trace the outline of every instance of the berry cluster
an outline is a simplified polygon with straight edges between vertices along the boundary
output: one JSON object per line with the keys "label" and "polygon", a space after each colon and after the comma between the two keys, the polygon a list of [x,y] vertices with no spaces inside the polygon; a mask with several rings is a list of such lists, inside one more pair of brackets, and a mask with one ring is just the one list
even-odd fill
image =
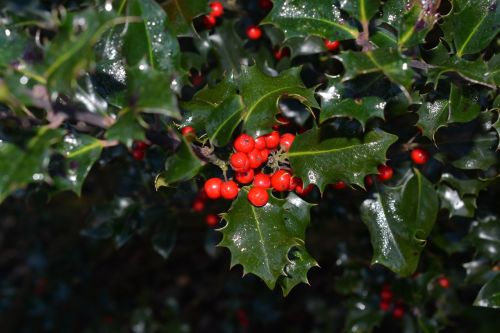
{"label": "berry cluster", "polygon": [[387,313],[392,307],[392,316],[396,319],[400,319],[405,315],[405,310],[402,302],[398,300],[399,301],[393,302],[394,295],[389,285],[384,285],[380,292],[380,296],[381,300],[379,304],[379,309]]}
{"label": "berry cluster", "polygon": [[203,24],[207,29],[211,29],[215,26],[217,22],[217,18],[221,17],[224,13],[224,9],[221,3],[217,1],[213,2],[212,2],[208,5],[210,6],[210,10],[209,14],[204,16],[203,19]]}
{"label": "berry cluster", "polygon": [[146,150],[148,149],[150,145],[147,143],[143,141],[135,141],[133,145],[131,154],[132,154],[133,159],[139,161],[143,160],[145,157]]}

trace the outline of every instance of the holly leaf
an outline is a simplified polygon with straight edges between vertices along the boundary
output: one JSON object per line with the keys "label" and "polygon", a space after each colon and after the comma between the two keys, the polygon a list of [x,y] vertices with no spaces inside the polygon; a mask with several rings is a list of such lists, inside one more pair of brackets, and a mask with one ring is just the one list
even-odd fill
{"label": "holly leaf", "polygon": [[192,149],[190,144],[183,135],[179,137],[181,141],[177,152],[173,155],[167,158],[165,165],[165,171],[163,172],[156,178],[155,183],[156,189],[162,186],[167,186],[173,183],[189,180],[197,175],[200,169],[205,164],[195,154]]}
{"label": "holly leaf", "polygon": [[116,121],[107,131],[105,136],[109,140],[116,140],[124,144],[128,147],[131,147],[134,141],[141,141],[145,139],[145,135],[143,127],[139,124],[138,115],[132,109],[126,108],[120,112]]}
{"label": "holly leaf", "polygon": [[0,27],[0,48],[3,50],[0,54],[0,69],[9,66],[14,61],[22,57],[25,50],[29,43],[29,41],[24,34],[20,34],[15,30],[9,29],[5,27]]}
{"label": "holly leaf", "polygon": [[498,23],[500,20],[500,9],[495,0],[478,0],[476,1],[463,1],[459,2],[458,11],[456,10],[448,17],[449,23],[442,26],[445,34],[453,36],[453,41],[456,51],[457,57],[462,57],[466,54],[473,54],[481,51],[493,40],[500,30]]}
{"label": "holly leaf", "polygon": [[313,90],[305,87],[300,77],[301,68],[294,67],[281,73],[279,76],[273,77],[269,76],[264,73],[256,66],[247,67],[243,67],[240,79],[240,92],[245,108],[242,117],[244,131],[253,136],[257,136],[268,133],[272,127],[277,122],[275,116],[278,110],[278,102],[281,96],[285,96],[295,98],[304,104],[309,108],[312,107],[319,108]]}
{"label": "holly leaf", "polygon": [[196,34],[192,22],[193,19],[203,13],[208,12],[208,0],[167,0],[165,4],[163,5],[170,21],[172,30],[175,35],[186,36],[191,36]]}
{"label": "holly leaf", "polygon": [[496,89],[496,71],[491,71],[487,63],[480,58],[474,61],[470,61],[455,57],[449,58],[448,60],[438,57],[439,64],[435,66],[431,66],[428,71],[428,81],[433,82],[436,87],[441,76],[447,73],[455,73],[459,75],[464,79],[473,83],[483,85],[493,89]]}
{"label": "holly leaf", "polygon": [[443,173],[441,177],[441,182],[448,184],[452,187],[457,190],[460,196],[471,195],[477,197],[480,192],[484,190],[491,184],[492,180],[474,179],[460,179],[455,177],[449,173]]}
{"label": "holly leaf", "polygon": [[25,148],[21,148],[14,144],[0,140],[0,204],[11,193],[18,189],[22,188],[32,182],[40,182],[48,179],[47,168],[52,151],[51,146],[60,141],[63,135],[63,131],[59,130],[51,129],[47,127],[40,127],[35,135],[27,142]]}
{"label": "holly leaf", "polygon": [[416,270],[421,252],[434,225],[438,210],[438,198],[432,183],[415,170],[413,175],[405,181],[403,185],[396,187],[377,186],[377,192],[372,199],[366,199],[361,206],[361,217],[369,230],[374,253],[373,255],[372,264],[382,264],[398,274],[404,276],[410,275]]}
{"label": "holly leaf", "polygon": [[271,11],[266,18],[264,18],[263,23],[275,24],[284,31],[286,40],[292,37],[305,37],[309,35],[316,35],[331,40],[356,39],[359,33],[356,29],[348,25],[346,21],[341,16],[340,10],[335,6],[334,1],[314,0],[305,1],[301,0],[275,0]]}
{"label": "holly leaf", "polygon": [[363,187],[363,180],[366,175],[377,173],[377,165],[385,163],[387,149],[398,139],[394,135],[381,131],[372,131],[366,134],[362,140],[355,138],[332,138],[321,141],[321,128],[313,128],[312,129],[296,136],[295,140],[288,154],[292,170],[296,176],[301,178],[306,186],[314,183],[322,192],[327,184],[334,183],[340,180]]}
{"label": "holly leaf", "polygon": [[466,170],[485,170],[497,163],[497,154],[495,153],[495,149],[498,145],[497,143],[498,139],[496,134],[492,132],[489,132],[483,135],[479,135],[475,137],[471,149],[467,152],[451,162],[454,167]]}
{"label": "holly leaf", "polygon": [[355,18],[360,21],[362,25],[367,25],[372,17],[377,13],[380,5],[380,0],[354,0],[352,1],[343,1],[340,3],[341,9],[347,12],[351,17]]}
{"label": "holly leaf", "polygon": [[241,120],[241,115],[243,111],[243,104],[239,95],[233,95],[212,110],[206,121],[206,132],[211,143],[217,146],[224,146],[228,144],[234,131],[240,122]]}
{"label": "holly leaf", "polygon": [[372,51],[360,52],[347,51],[335,56],[343,63],[345,71],[343,81],[352,79],[360,75],[377,72],[381,72],[391,81],[397,85],[407,97],[408,100],[412,100],[408,90],[412,84],[414,72],[409,66],[409,60],[394,49],[380,48]]}
{"label": "holly leaf", "polygon": [[345,326],[343,332],[372,332],[375,327],[380,325],[384,317],[384,313],[381,311],[375,310],[372,305],[361,301],[359,301],[355,305],[351,305],[349,313],[347,314]]}
{"label": "holly leaf", "polygon": [[284,296],[287,296],[294,287],[301,283],[309,284],[307,276],[308,271],[313,267],[317,267],[319,266],[314,258],[306,251],[305,247],[302,246],[295,249],[292,249],[289,258],[290,262],[285,266],[285,275],[279,281]]}
{"label": "holly leaf", "polygon": [[500,221],[497,216],[490,215],[483,218],[481,218],[473,222],[467,235],[466,239],[469,244],[473,245],[477,252],[478,252],[487,258],[493,261],[498,260],[498,253],[500,253]]}
{"label": "holly leaf", "polygon": [[277,281],[282,275],[286,275],[285,267],[290,264],[294,265],[287,256],[293,247],[301,246],[304,242],[295,236],[298,234],[290,229],[285,222],[285,218],[290,218],[294,214],[288,212],[294,203],[300,206],[307,207],[300,198],[294,195],[284,199],[278,199],[271,195],[268,203],[262,207],[256,207],[249,203],[247,197],[250,187],[243,187],[238,196],[233,202],[229,211],[221,217],[228,223],[222,228],[218,230],[224,234],[219,246],[227,247],[231,253],[231,267],[239,264],[243,266],[244,275],[248,273],[254,274],[261,278],[270,289],[274,288]]}
{"label": "holly leaf", "polygon": [[88,135],[80,134],[67,134],[61,144],[57,147],[57,151],[63,155],[65,159],[65,173],[64,177],[54,177],[54,184],[57,189],[62,191],[67,190],[71,190],[79,196],[81,196],[82,187],[85,180],[93,165],[99,158],[103,149],[103,145],[101,141]]}
{"label": "holly leaf", "polygon": [[441,208],[448,210],[450,219],[453,216],[459,216],[472,218],[474,216],[476,208],[476,197],[472,196],[460,196],[458,191],[444,184],[442,184],[438,187],[437,192],[440,199]]}
{"label": "holly leaf", "polygon": [[420,107],[417,113],[419,117],[418,121],[416,125],[422,130],[422,134],[432,140],[435,140],[435,135],[440,128],[444,127],[448,124],[449,114],[449,100],[437,100],[433,102],[424,102]]}
{"label": "holly leaf", "polygon": [[494,308],[500,308],[500,274],[496,274],[493,278],[484,285],[479,292],[473,304],[475,306]]}

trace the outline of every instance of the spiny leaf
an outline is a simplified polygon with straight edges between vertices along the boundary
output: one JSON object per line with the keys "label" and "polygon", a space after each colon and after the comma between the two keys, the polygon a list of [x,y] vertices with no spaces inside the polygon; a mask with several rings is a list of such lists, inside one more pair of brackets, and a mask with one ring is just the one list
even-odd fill
{"label": "spiny leaf", "polygon": [[494,262],[498,260],[498,255],[500,252],[500,221],[498,217],[494,215],[490,215],[479,219],[471,223],[471,227],[466,237],[467,242],[473,246],[479,254]]}
{"label": "spiny leaf", "polygon": [[229,97],[223,102],[212,110],[206,121],[206,132],[211,143],[217,146],[224,146],[228,144],[234,131],[240,122],[243,109],[243,105],[240,96],[236,95],[231,96],[233,97]]}
{"label": "spiny leaf", "polygon": [[495,308],[500,308],[500,274],[497,273],[495,276],[482,287],[473,303],[475,306]]}
{"label": "spiny leaf", "polygon": [[175,35],[187,36],[196,35],[192,23],[193,18],[200,15],[200,14],[208,12],[208,0],[167,0],[165,4],[163,5],[171,23],[172,30]]}
{"label": "spiny leaf", "polygon": [[361,207],[361,216],[363,221],[367,226],[369,230],[374,253],[372,263],[380,263],[400,275],[407,276],[411,274],[416,270],[419,259],[420,253],[425,245],[426,239],[433,227],[437,216],[438,208],[438,199],[432,183],[415,170],[415,174],[405,181],[403,185],[396,187],[377,186],[378,192],[374,194],[374,198],[365,200]]}
{"label": "spiny leaf", "polygon": [[441,63],[435,66],[431,66],[428,72],[428,81],[433,82],[436,87],[442,75],[452,72],[456,73],[466,80],[476,84],[484,85],[495,90],[496,86],[495,79],[497,74],[496,70],[491,72],[487,63],[480,58],[474,61],[470,61],[455,57],[446,60],[440,57],[436,59]]}
{"label": "spiny leaf", "polygon": [[294,287],[301,283],[309,284],[307,276],[308,271],[313,267],[317,267],[318,265],[316,261],[306,250],[302,245],[296,249],[292,249],[290,255],[290,261],[285,267],[285,271],[286,275],[282,277],[279,281],[284,296],[287,296]]}
{"label": "spiny leaf", "polygon": [[306,1],[300,0],[275,0],[273,3],[273,9],[263,21],[263,23],[268,23],[275,24],[283,30],[287,39],[293,37],[305,37],[309,35],[316,35],[331,40],[356,39],[359,33],[355,28],[348,25],[346,21],[342,18],[340,10],[335,6],[334,1],[328,0],[310,0]]}
{"label": "spiny leaf", "polygon": [[120,112],[116,121],[106,132],[106,138],[109,140],[116,140],[124,144],[128,147],[132,147],[133,141],[139,141],[145,139],[145,135],[144,130],[140,124],[138,119],[139,115],[137,115],[132,109],[126,108]]}
{"label": "spiny leaf", "polygon": [[364,25],[366,25],[374,15],[378,12],[380,1],[378,0],[354,0],[350,1],[343,1],[340,3],[341,9],[349,13],[351,17],[355,18],[359,21]]}
{"label": "spiny leaf", "polygon": [[443,173],[440,181],[448,184],[459,192],[460,196],[471,195],[477,197],[481,191],[486,189],[493,181],[493,179],[460,179],[455,177],[449,173]]}
{"label": "spiny leaf", "polygon": [[438,100],[433,102],[426,102],[422,104],[417,112],[419,119],[416,125],[422,130],[422,134],[427,137],[433,140],[438,129],[447,125],[449,117],[449,101],[445,100]]}
{"label": "spiny leaf", "polygon": [[449,211],[449,217],[456,216],[468,217],[470,218],[474,217],[476,206],[476,197],[472,196],[460,196],[458,192],[454,189],[450,187],[445,184],[440,184],[437,190],[438,195],[440,199],[441,207]]}
{"label": "spiny leaf", "polygon": [[322,192],[328,183],[334,183],[340,180],[363,187],[363,180],[366,175],[377,173],[377,165],[385,163],[387,148],[397,140],[397,136],[381,131],[373,131],[366,134],[362,140],[355,138],[333,138],[321,141],[321,129],[314,128],[297,136],[288,154],[293,173],[303,180],[305,187],[309,184],[316,184]]}

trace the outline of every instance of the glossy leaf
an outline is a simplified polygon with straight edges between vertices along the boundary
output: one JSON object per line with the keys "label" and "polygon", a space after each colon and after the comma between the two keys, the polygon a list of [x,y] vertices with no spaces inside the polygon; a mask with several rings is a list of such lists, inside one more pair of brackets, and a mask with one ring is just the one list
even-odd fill
{"label": "glossy leaf", "polygon": [[208,0],[167,0],[164,5],[165,10],[171,23],[171,27],[174,34],[189,36],[195,34],[194,28],[192,24],[192,19],[201,14],[208,12]]}
{"label": "glossy leaf", "polygon": [[272,10],[262,22],[267,23],[275,24],[283,30],[287,39],[294,37],[305,37],[309,35],[316,35],[331,40],[356,39],[358,35],[358,30],[348,24],[341,16],[340,10],[335,6],[334,1],[314,0],[305,1],[301,0],[274,0]]}
{"label": "glossy leaf", "polygon": [[446,185],[442,184],[438,188],[437,192],[440,199],[441,204],[441,208],[447,209],[449,213],[449,217],[456,216],[468,217],[470,218],[474,217],[476,206],[476,198],[473,196],[463,196],[459,195],[458,191]]}
{"label": "glossy leaf", "polygon": [[314,258],[308,253],[304,247],[298,247],[296,250],[292,249],[289,258],[290,262],[285,266],[285,271],[286,275],[282,277],[279,281],[284,296],[287,296],[294,287],[301,283],[309,284],[307,276],[308,271],[312,268],[319,266]]}
{"label": "glossy leaf", "polygon": [[422,130],[422,134],[427,137],[434,141],[435,135],[439,128],[446,126],[450,117],[449,112],[449,101],[445,100],[438,100],[433,102],[424,102],[420,107],[417,113],[419,117],[418,121],[416,125]]}
{"label": "glossy leaf", "polygon": [[425,246],[426,240],[434,225],[438,210],[438,199],[432,183],[415,170],[415,174],[402,185],[398,187],[377,186],[378,191],[374,194],[374,198],[365,200],[361,207],[361,216],[363,221],[367,226],[369,230],[374,253],[372,263],[382,264],[398,274],[404,276],[408,276],[416,270],[421,252]]}
{"label": "glossy leaf", "polygon": [[468,243],[473,245],[477,252],[494,262],[499,259],[500,249],[500,221],[497,216],[490,215],[483,218],[481,218],[473,222],[466,238]]}
{"label": "glossy leaf", "polygon": [[[496,86],[495,80],[496,76],[496,72],[489,69],[487,64],[481,58],[474,61],[470,61],[454,57],[435,66],[431,66],[428,72],[428,80],[433,82],[436,87],[441,76],[447,73],[456,73],[466,80],[476,84],[484,85],[491,88],[495,88]],[[443,61],[443,59],[438,60]]]}
{"label": "glossy leaf", "polygon": [[496,134],[492,132],[489,132],[483,135],[479,135],[474,138],[473,145],[470,150],[457,159],[451,161],[452,165],[458,168],[466,170],[485,170],[498,162],[498,157],[495,150],[498,145],[498,139]]}
{"label": "glossy leaf", "polygon": [[141,141],[145,139],[145,134],[144,130],[140,124],[138,116],[133,110],[126,108],[120,112],[116,121],[106,132],[106,138],[109,140],[116,140],[124,144],[128,147],[132,147],[133,141]]}
{"label": "glossy leaf", "polygon": [[478,196],[480,192],[484,190],[491,184],[492,180],[478,179],[459,179],[448,173],[443,173],[441,177],[441,181],[448,184],[452,187],[457,190],[460,196],[470,195],[474,196]]}
{"label": "glossy leaf", "polygon": [[270,77],[259,70],[256,66],[243,68],[240,79],[240,92],[245,108],[242,118],[244,131],[253,136],[258,136],[270,132],[272,127],[276,122],[275,116],[278,111],[277,105],[280,97],[284,96],[296,98],[308,107],[319,107],[314,97],[313,90],[305,87],[300,77],[300,68],[295,67],[283,72],[278,77]]}
{"label": "glossy leaf", "polygon": [[349,13],[351,17],[355,18],[363,24],[367,24],[370,20],[378,11],[380,4],[380,0],[354,0],[352,1],[343,1],[340,3],[341,9]]}
{"label": "glossy leaf", "polygon": [[200,169],[204,164],[194,153],[189,143],[184,136],[181,136],[181,142],[177,152],[173,155],[167,158],[165,165],[165,171],[158,176],[156,180],[156,188],[163,186],[168,186],[175,183],[188,180],[197,175]]}
{"label": "glossy leaf", "polygon": [[476,306],[494,308],[500,308],[500,274],[496,274],[493,278],[482,287],[474,301],[474,305]]}
{"label": "glossy leaf", "polygon": [[[231,267],[239,264],[243,266],[244,274],[251,273],[256,275],[262,279],[270,289],[273,289],[278,279],[285,274],[285,267],[292,263],[288,257],[290,250],[294,247],[302,245],[302,240],[298,238],[296,232],[291,232],[285,223],[285,219],[288,215],[286,205],[294,202],[302,206],[303,200],[295,196],[284,199],[277,199],[271,195],[268,203],[262,207],[256,207],[250,204],[247,198],[249,188],[245,187],[240,190],[239,195],[223,218],[227,223],[223,228],[219,229],[223,233],[223,238],[219,245],[229,248],[231,255]],[[285,285],[284,290],[289,291],[289,287]],[[301,272],[298,276],[304,275]],[[308,219],[305,223],[309,223]]]}
{"label": "glossy leaf", "polygon": [[19,59],[23,54],[28,44],[28,39],[24,35],[20,34],[15,30],[9,29],[5,27],[0,27],[0,48],[2,51],[0,54],[0,69],[8,66],[14,61]]}
{"label": "glossy leaf", "polygon": [[9,194],[18,189],[20,189],[32,182],[38,182],[46,180],[48,177],[46,168],[48,165],[50,157],[52,151],[51,146],[59,142],[63,135],[63,130],[58,130],[50,129],[46,127],[38,128],[37,134],[29,140],[24,148],[22,148],[14,144],[0,140],[0,202],[2,202]]}
{"label": "glossy leaf", "polygon": [[212,110],[206,121],[206,132],[211,143],[217,146],[224,146],[228,144],[234,131],[240,122],[241,120],[241,115],[243,111],[243,105],[240,96],[236,95],[228,98],[223,102]]}
{"label": "glossy leaf", "polygon": [[81,195],[82,187],[85,180],[93,165],[100,157],[103,147],[103,143],[99,140],[90,136],[82,134],[69,134],[64,137],[63,143],[56,149],[65,157],[66,174],[62,177],[55,177],[54,182],[58,190],[70,190],[74,192],[79,196]]}
{"label": "glossy leaf", "polygon": [[363,187],[363,180],[366,175],[377,173],[377,165],[385,163],[387,149],[398,139],[394,135],[381,131],[373,131],[366,134],[362,140],[355,138],[334,138],[321,140],[321,130],[317,127],[297,136],[289,152],[289,159],[294,174],[302,179],[305,187],[309,184],[316,184],[322,192],[326,185],[340,180]]}

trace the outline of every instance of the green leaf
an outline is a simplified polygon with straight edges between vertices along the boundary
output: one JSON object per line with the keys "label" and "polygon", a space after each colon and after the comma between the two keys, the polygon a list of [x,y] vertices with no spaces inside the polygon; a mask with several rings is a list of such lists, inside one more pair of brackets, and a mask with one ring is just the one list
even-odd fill
{"label": "green leaf", "polygon": [[309,284],[307,276],[308,271],[313,267],[319,266],[314,258],[308,253],[304,247],[298,247],[296,250],[292,249],[291,253],[289,256],[290,263],[286,264],[285,269],[285,274],[279,281],[284,296],[287,296],[294,287],[301,283]]}
{"label": "green leaf", "polygon": [[[500,115],[500,110],[495,110],[495,111],[497,114],[497,120],[492,124],[492,128],[496,131],[497,134],[499,139],[500,139]],[[498,144],[496,150],[499,150],[500,148],[500,140],[499,140]]]}
{"label": "green leaf", "polygon": [[242,116],[244,131],[253,136],[258,136],[270,132],[272,127],[276,122],[275,116],[278,110],[278,102],[281,96],[285,96],[295,98],[307,106],[308,108],[313,107],[320,108],[314,97],[313,89],[309,89],[305,87],[300,77],[301,68],[294,67],[281,73],[278,77],[272,77],[268,76],[255,66],[250,67],[243,67],[240,79],[240,90],[243,101],[245,107],[245,111]]}
{"label": "green leaf", "polygon": [[443,25],[445,34],[452,34],[457,56],[461,57],[466,54],[476,53],[481,51],[493,40],[500,30],[498,23],[500,20],[500,9],[495,0],[476,0],[472,1],[462,2],[458,12],[454,10],[453,14],[448,17],[451,24]]}
{"label": "green leaf", "polygon": [[436,87],[438,82],[441,77],[444,74],[452,72],[456,73],[466,80],[476,84],[484,85],[495,90],[496,86],[495,82],[497,73],[496,71],[490,71],[487,63],[480,58],[475,61],[469,61],[455,57],[453,57],[445,62],[443,58],[438,60],[442,62],[436,66],[431,66],[428,72],[428,81],[433,82]]}
{"label": "green leaf", "polygon": [[410,275],[416,270],[421,252],[434,225],[438,210],[438,198],[432,183],[422,176],[419,171],[415,169],[415,174],[399,187],[387,187],[383,186],[374,194],[375,198],[365,200],[361,207],[361,217],[369,230],[374,253],[372,263],[382,264],[398,274],[404,276]]}
{"label": "green leaf", "polygon": [[339,85],[331,82],[325,91],[316,93],[321,97],[321,105],[322,109],[320,115],[320,123],[334,117],[348,117],[353,118],[359,121],[364,129],[366,124],[369,119],[376,117],[384,119],[384,110],[386,103],[385,101],[378,97],[373,96],[354,99],[350,98],[341,98]]}
{"label": "green leaf", "polygon": [[28,39],[22,34],[17,33],[17,31],[3,27],[0,27],[0,48],[3,52],[0,52],[0,69],[8,66],[15,60],[19,59],[23,54],[28,44]]}
{"label": "green leaf", "polygon": [[340,180],[363,187],[363,180],[366,175],[377,173],[377,165],[385,163],[387,149],[398,139],[394,135],[381,131],[372,131],[366,134],[362,140],[355,138],[333,138],[321,141],[321,129],[314,128],[304,133],[297,135],[288,155],[292,169],[295,175],[303,180],[305,187],[309,184],[316,184],[322,192],[326,185]]}
{"label": "green leaf", "polygon": [[375,327],[380,325],[384,317],[384,313],[373,308],[372,304],[365,303],[361,301],[356,303],[356,305],[351,305],[349,313],[347,315],[345,326],[343,332],[372,332]]}
{"label": "green leaf", "polygon": [[498,86],[500,86],[500,53],[496,53],[488,62],[488,67],[489,71],[484,74],[491,78],[492,81]]}
{"label": "green leaf", "polygon": [[402,55],[395,49],[390,49],[380,48],[372,51],[364,52],[356,52],[350,51],[344,52],[336,56],[343,63],[345,71],[343,80],[349,80],[354,78],[359,75],[367,74],[377,72],[383,73],[389,80],[398,85],[403,92],[407,96],[408,100],[412,100],[408,91],[412,83],[414,72],[409,66],[409,60]]}
{"label": "green leaf", "polygon": [[205,164],[194,153],[189,142],[188,142],[184,136],[180,136],[181,142],[178,151],[167,159],[165,163],[165,171],[156,179],[157,189],[161,186],[167,186],[173,183],[189,180],[197,175],[200,169]]}
{"label": "green leaf", "polygon": [[474,119],[479,115],[480,109],[479,99],[479,95],[466,89],[466,87],[456,85],[452,83],[450,94],[450,122],[463,123],[468,122]]}
{"label": "green leaf", "polygon": [[498,260],[498,255],[500,252],[500,221],[497,216],[490,215],[472,222],[471,227],[467,235],[466,239],[469,244],[473,245],[477,252],[494,262]]}
{"label": "green leaf", "polygon": [[[271,195],[268,203],[262,207],[256,207],[249,203],[247,198],[249,187],[243,187],[230,209],[222,218],[228,223],[220,230],[224,236],[219,245],[229,248],[231,255],[231,267],[239,264],[243,266],[244,274],[251,273],[256,275],[262,279],[270,289],[273,289],[277,281],[281,276],[286,275],[285,266],[292,264],[290,273],[297,274],[296,278],[301,279],[305,274],[303,270],[307,263],[299,262],[300,270],[295,271],[294,262],[287,257],[293,247],[301,246],[304,242],[297,237],[298,233],[290,229],[284,221],[288,218],[292,218],[295,214],[290,212],[294,205],[302,207],[308,211],[309,206],[301,199],[295,195],[291,195],[285,199],[277,199]],[[289,291],[291,284],[284,284],[283,288],[285,293]],[[296,280],[293,276],[288,283]],[[309,220],[299,222],[308,224]]]}
{"label": "green leaf", "polygon": [[192,22],[193,18],[203,13],[208,13],[208,0],[167,0],[165,4],[163,5],[171,23],[172,30],[175,35],[188,36],[194,35],[195,31]]}
{"label": "green leaf", "polygon": [[116,140],[120,142],[125,144],[127,147],[131,147],[134,141],[141,141],[145,139],[145,135],[144,130],[140,124],[138,120],[138,116],[132,109],[125,108],[120,112],[116,121],[107,131],[105,136],[109,140]]}
{"label": "green leaf", "polygon": [[500,274],[496,274],[493,278],[484,285],[479,292],[473,304],[475,306],[494,308],[500,308]]}
{"label": "green leaf", "polygon": [[97,161],[101,154],[103,147],[103,145],[101,141],[93,137],[82,134],[69,134],[64,137],[63,143],[57,147],[57,151],[61,153],[65,158],[66,172],[65,177],[54,177],[54,185],[61,191],[70,190],[80,196],[83,184],[94,163]]}
{"label": "green leaf", "polygon": [[293,37],[305,37],[309,35],[316,35],[331,40],[356,39],[359,33],[356,29],[350,26],[341,17],[340,10],[334,5],[334,1],[330,0],[310,0],[306,1],[300,0],[274,0],[272,10],[263,21],[263,23],[275,24],[284,31],[286,39]]}
{"label": "green leaf", "polygon": [[495,149],[498,145],[497,143],[498,139],[496,134],[492,132],[489,132],[485,134],[475,137],[472,148],[465,154],[459,158],[452,161],[452,165],[458,168],[466,170],[485,170],[497,163],[497,154],[495,153]]}
{"label": "green leaf", "polygon": [[[141,21],[129,23],[124,38],[123,49],[123,53],[127,61],[128,66],[136,66],[145,60],[152,70],[156,70],[171,73],[180,68],[180,48],[176,38],[170,32],[167,25],[167,18],[166,14],[159,4],[153,0],[132,0],[128,2],[128,15],[141,18]],[[167,90],[169,85],[162,87]]]}
{"label": "green leaf", "polygon": [[422,134],[432,140],[435,140],[435,134],[437,133],[438,129],[447,125],[449,117],[449,101],[445,100],[438,100],[433,102],[425,102],[422,104],[417,112],[419,119],[416,125],[422,130]]}
{"label": "green leaf", "polygon": [[224,146],[228,144],[234,131],[240,122],[243,109],[243,105],[240,96],[236,95],[228,98],[218,106],[212,110],[206,121],[206,132],[211,143],[217,146]]}
{"label": "green leaf", "polygon": [[16,190],[24,187],[30,183],[44,181],[47,177],[47,168],[52,150],[51,146],[60,141],[63,135],[63,130],[58,130],[50,129],[46,127],[38,128],[36,135],[29,140],[25,148],[23,149],[14,144],[0,140],[0,203],[11,193]]}
{"label": "green leaf", "polygon": [[472,196],[463,196],[459,195],[458,191],[442,183],[438,188],[437,192],[440,199],[441,204],[441,208],[447,209],[449,212],[449,217],[456,216],[468,217],[470,218],[474,217],[475,212],[476,208],[476,197]]}
{"label": "green leaf", "polygon": [[351,17],[355,18],[363,24],[361,25],[366,25],[370,20],[378,11],[380,4],[380,0],[354,0],[350,1],[341,1],[341,9],[349,13]]}
{"label": "green leaf", "polygon": [[492,180],[474,179],[459,179],[448,173],[443,173],[441,177],[441,181],[448,184],[459,192],[460,196],[471,195],[477,197],[480,192],[484,190],[491,184]]}

